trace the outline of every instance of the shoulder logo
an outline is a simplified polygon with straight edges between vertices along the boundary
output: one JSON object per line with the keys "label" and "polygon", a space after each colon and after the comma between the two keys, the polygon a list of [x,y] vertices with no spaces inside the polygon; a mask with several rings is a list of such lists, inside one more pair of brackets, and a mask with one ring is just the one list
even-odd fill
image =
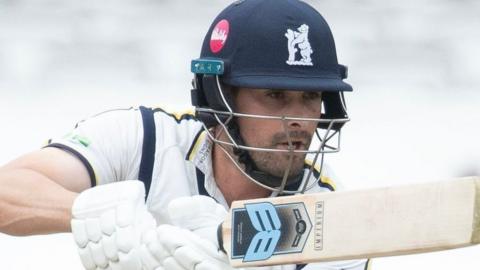
{"label": "shoulder logo", "polygon": [[223,48],[225,44],[228,37],[229,29],[229,23],[227,20],[223,19],[217,23],[212,32],[210,40],[210,48],[213,53],[217,53],[221,51]]}
{"label": "shoulder logo", "polygon": [[[313,66],[311,55],[313,52],[309,40],[308,41],[309,25],[303,24],[295,31],[288,28],[285,36],[288,40],[288,48],[289,56],[286,62],[289,65],[296,65]],[[301,58],[297,61],[297,52],[299,52]]]}
{"label": "shoulder logo", "polygon": [[83,145],[84,147],[88,147],[91,143],[91,141],[86,137],[76,134],[75,134],[72,132],[64,136],[63,138],[73,143]]}

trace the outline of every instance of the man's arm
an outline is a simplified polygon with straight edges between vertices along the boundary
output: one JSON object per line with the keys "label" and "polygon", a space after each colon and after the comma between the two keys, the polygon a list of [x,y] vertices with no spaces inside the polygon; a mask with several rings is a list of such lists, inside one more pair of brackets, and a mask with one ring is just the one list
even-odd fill
{"label": "man's arm", "polygon": [[86,168],[76,157],[62,150],[54,148],[45,148],[25,155],[5,165],[0,168],[0,232],[18,236],[66,232],[70,232],[71,208],[74,200],[78,193],[90,187],[90,179]]}

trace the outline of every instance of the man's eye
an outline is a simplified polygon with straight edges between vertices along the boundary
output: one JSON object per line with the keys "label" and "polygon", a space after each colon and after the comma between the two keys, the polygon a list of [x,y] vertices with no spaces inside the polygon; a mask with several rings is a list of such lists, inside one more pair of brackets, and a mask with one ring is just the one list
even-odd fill
{"label": "man's eye", "polygon": [[284,93],[280,91],[270,91],[272,92],[267,92],[267,96],[274,99],[280,99],[284,97]]}
{"label": "man's eye", "polygon": [[304,99],[308,100],[312,100],[321,99],[321,93],[319,92],[305,92],[303,96],[304,98]]}

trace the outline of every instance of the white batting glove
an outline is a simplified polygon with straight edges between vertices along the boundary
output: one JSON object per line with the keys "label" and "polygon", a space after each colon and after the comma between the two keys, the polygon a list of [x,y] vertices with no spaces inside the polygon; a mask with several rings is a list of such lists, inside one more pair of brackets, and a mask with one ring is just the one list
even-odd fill
{"label": "white batting glove", "polygon": [[73,218],[71,222],[73,236],[77,245],[81,260],[85,268],[89,270],[111,269],[116,270],[142,270],[142,263],[140,257],[140,248],[142,237],[147,231],[156,229],[156,222],[148,211],[144,202],[145,190],[142,182],[134,180],[99,186],[83,192],[77,197],[72,208]]}
{"label": "white batting glove", "polygon": [[182,197],[171,201],[168,206],[168,212],[171,224],[191,231],[202,238],[207,239],[218,247],[217,234],[217,228],[224,220],[228,214],[224,207],[211,198],[206,196],[197,195],[190,197]]}
{"label": "white batting glove", "polygon": [[[227,255],[220,251],[217,239],[217,229],[219,224],[223,221],[227,214],[223,206],[217,203],[211,198],[204,196],[194,196],[192,197],[184,197],[173,200],[168,206],[168,211],[172,225],[160,225],[156,230],[155,234],[149,233],[145,240],[146,242],[145,248],[142,253],[152,261],[152,268],[146,268],[149,270],[233,270],[229,263]],[[271,267],[249,268],[255,270],[265,270],[282,269],[282,266]]]}
{"label": "white batting glove", "polygon": [[184,197],[174,200],[169,204],[168,209],[169,217],[172,224],[168,224],[160,225],[155,231],[151,231],[146,234],[141,249],[141,255],[145,270],[188,270],[192,269],[201,270],[216,270],[231,269],[228,263],[228,259],[224,253],[219,251],[216,236],[216,229],[227,213],[223,207],[208,197],[202,196],[196,196],[192,197]]}
{"label": "white batting glove", "polygon": [[182,228],[167,224],[163,224],[158,227],[154,233],[148,235],[145,240],[145,245],[142,246],[142,258],[146,270],[228,270],[232,269],[228,263],[228,259],[224,253],[218,250],[217,246],[209,241],[202,238],[190,231]]}

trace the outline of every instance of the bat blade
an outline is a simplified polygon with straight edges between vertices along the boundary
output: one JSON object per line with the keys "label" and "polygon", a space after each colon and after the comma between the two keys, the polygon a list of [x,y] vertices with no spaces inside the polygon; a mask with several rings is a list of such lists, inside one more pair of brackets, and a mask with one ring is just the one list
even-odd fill
{"label": "bat blade", "polygon": [[239,201],[233,202],[229,216],[221,226],[223,246],[229,257],[232,266],[238,267],[304,263],[390,256],[429,252],[463,247],[480,243],[480,177],[466,177],[448,181],[352,191],[333,192]]}

